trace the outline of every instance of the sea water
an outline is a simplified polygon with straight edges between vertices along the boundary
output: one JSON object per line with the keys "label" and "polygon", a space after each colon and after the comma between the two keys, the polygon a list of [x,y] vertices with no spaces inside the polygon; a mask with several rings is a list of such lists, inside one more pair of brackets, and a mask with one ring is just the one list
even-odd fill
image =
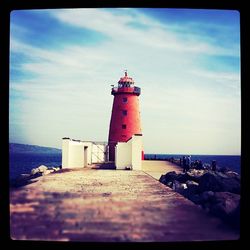
{"label": "sea water", "polygon": [[[17,153],[13,152],[8,156],[10,156],[9,165],[9,175],[10,179],[13,179],[24,173],[29,173],[32,169],[41,166],[39,165],[44,165],[48,167],[52,167],[52,166],[56,167],[61,166],[62,162],[62,153]],[[211,164],[212,160],[216,160],[218,167],[226,167],[236,172],[240,173],[241,163],[241,156],[215,155],[191,155],[191,161],[200,160],[204,163]],[[145,159],[153,159],[162,160],[167,159],[172,157],[177,159],[183,157],[183,155],[173,154],[145,154]]]}
{"label": "sea water", "polygon": [[[217,164],[218,167],[225,167],[230,169],[240,174],[241,170],[241,156],[237,155],[190,155],[191,157],[191,161],[201,160],[203,164],[210,164],[211,166],[212,161],[215,160]],[[153,159],[162,160],[171,158],[178,159],[183,158],[181,157],[186,156],[188,155],[176,154],[144,154],[145,160],[148,159]]]}

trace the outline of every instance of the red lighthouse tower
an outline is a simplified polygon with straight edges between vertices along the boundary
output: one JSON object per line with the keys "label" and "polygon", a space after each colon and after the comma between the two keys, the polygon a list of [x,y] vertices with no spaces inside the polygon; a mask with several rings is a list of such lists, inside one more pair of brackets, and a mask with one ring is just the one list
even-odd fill
{"label": "red lighthouse tower", "polygon": [[[113,87],[111,93],[114,97],[111,118],[110,123],[108,145],[109,143],[109,160],[114,162],[115,156],[115,147],[118,142],[125,142],[129,140],[134,134],[142,134],[141,127],[140,115],[139,106],[139,101],[138,96],[140,95],[141,91],[139,87],[134,86],[134,82],[132,78],[127,76],[127,71],[125,71],[125,76],[121,78],[118,82],[118,87]],[[142,150],[142,159],[144,159],[144,153]]]}

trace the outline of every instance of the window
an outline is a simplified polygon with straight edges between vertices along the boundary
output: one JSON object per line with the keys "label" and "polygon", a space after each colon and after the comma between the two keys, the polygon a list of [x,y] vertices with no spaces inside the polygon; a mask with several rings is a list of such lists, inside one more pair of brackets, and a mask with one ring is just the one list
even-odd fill
{"label": "window", "polygon": [[127,116],[127,110],[122,110],[122,112],[123,116]]}
{"label": "window", "polygon": [[127,97],[123,97],[123,103],[127,103]]}
{"label": "window", "polygon": [[126,124],[122,124],[122,129],[126,129]]}

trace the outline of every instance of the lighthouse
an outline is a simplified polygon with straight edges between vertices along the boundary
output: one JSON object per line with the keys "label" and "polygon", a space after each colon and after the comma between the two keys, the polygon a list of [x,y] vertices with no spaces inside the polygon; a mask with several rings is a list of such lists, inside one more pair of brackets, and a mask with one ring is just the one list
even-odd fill
{"label": "lighthouse", "polygon": [[[131,139],[132,136],[136,134],[142,134],[140,115],[139,102],[139,96],[142,90],[138,87],[134,86],[134,80],[128,76],[127,71],[125,71],[125,76],[121,78],[118,82],[118,86],[112,87],[111,93],[114,97],[111,118],[110,122],[108,143],[109,147],[109,160],[114,162],[115,158],[115,147],[118,142],[126,142]],[[142,150],[142,159],[144,159],[144,153]]]}

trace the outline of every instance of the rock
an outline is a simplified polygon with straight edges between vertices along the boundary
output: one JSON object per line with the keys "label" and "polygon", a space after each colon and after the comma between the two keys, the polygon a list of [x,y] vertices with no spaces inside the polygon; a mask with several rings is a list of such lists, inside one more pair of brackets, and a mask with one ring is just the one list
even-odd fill
{"label": "rock", "polygon": [[194,181],[188,180],[187,182],[186,180],[186,184],[188,189],[188,194],[191,195],[197,194],[199,191],[199,185],[198,183]]}
{"label": "rock", "polygon": [[229,176],[228,176],[223,172],[217,171],[213,172],[218,176],[222,178],[229,178]]}
{"label": "rock", "polygon": [[218,169],[220,170],[219,171],[223,173],[227,173],[226,172],[230,171],[230,169],[226,167],[222,167]]}
{"label": "rock", "polygon": [[229,178],[231,177],[226,176],[222,173],[220,173],[209,171],[199,178],[199,186],[200,192],[208,191],[221,192],[230,192],[238,194],[240,193],[240,182],[234,178]]}
{"label": "rock", "polygon": [[187,172],[188,178],[188,179],[196,182],[200,182],[199,181],[202,175],[203,176],[207,171],[205,170],[200,170],[192,169]]}
{"label": "rock", "polygon": [[46,171],[48,168],[46,166],[42,165],[37,168],[32,169],[31,171],[31,175],[34,175],[38,173],[42,173]]}
{"label": "rock", "polygon": [[212,169],[211,168],[210,164],[206,163],[203,164],[204,169],[208,170]]}
{"label": "rock", "polygon": [[181,183],[176,180],[174,180],[173,183],[173,190],[177,191],[178,193],[178,190],[182,189],[181,188]]}
{"label": "rock", "polygon": [[240,201],[239,204],[236,208],[230,215],[228,222],[233,226],[238,229],[240,228]]}
{"label": "rock", "polygon": [[48,169],[48,167],[44,165],[42,165],[38,167],[39,172],[43,173],[44,172]]}
{"label": "rock", "polygon": [[200,185],[196,182],[191,180],[187,180],[189,181],[186,181],[186,183],[188,187],[194,186],[198,186]]}
{"label": "rock", "polygon": [[160,182],[166,185],[168,184],[166,183],[172,182],[173,184],[173,181],[177,179],[177,175],[175,171],[170,171],[172,172],[168,172],[167,174],[161,176],[159,180]]}
{"label": "rock", "polygon": [[52,170],[46,169],[48,170],[46,170],[41,174],[43,175],[47,175],[51,173],[52,172],[54,172],[53,168]]}
{"label": "rock", "polygon": [[202,202],[202,197],[198,194],[195,194],[191,195],[187,198],[196,204],[201,204]]}
{"label": "rock", "polygon": [[31,170],[31,175],[35,175],[36,173],[40,173],[39,172],[38,168],[35,168]]}
{"label": "rock", "polygon": [[205,201],[206,202],[211,200],[214,195],[214,192],[212,191],[206,191],[202,193],[201,196],[203,203]]}
{"label": "rock", "polygon": [[53,171],[57,171],[60,170],[60,167],[53,167],[53,169],[52,167]]}
{"label": "rock", "polygon": [[215,215],[235,226],[237,227],[239,226],[240,216],[240,195],[232,193],[226,192],[216,192],[214,195],[211,203],[210,212]]}
{"label": "rock", "polygon": [[159,181],[164,184],[167,185],[167,183],[172,182],[175,180],[179,181],[177,182],[185,183],[189,178],[189,177],[186,173],[182,173],[178,174],[174,171],[171,171],[164,175],[162,175]]}
{"label": "rock", "polygon": [[185,196],[186,191],[187,189],[187,185],[184,183],[180,183],[179,181],[175,180],[173,182],[173,190]]}
{"label": "rock", "polygon": [[186,173],[181,173],[177,175],[176,180],[178,180],[180,182],[184,183],[190,179],[189,175]]}
{"label": "rock", "polygon": [[214,204],[213,207],[214,212],[217,208],[219,209],[223,209],[223,212],[227,214],[229,214],[233,212],[237,207],[239,205],[240,199],[240,195],[231,193],[229,192],[215,192],[213,196],[212,203]]}
{"label": "rock", "polygon": [[229,172],[225,172],[225,174],[227,177],[234,178],[239,181],[241,180],[239,179],[241,179],[239,174],[233,171],[227,171]]}
{"label": "rock", "polygon": [[164,185],[168,185],[167,186],[172,188],[173,186],[173,182],[168,182]]}

